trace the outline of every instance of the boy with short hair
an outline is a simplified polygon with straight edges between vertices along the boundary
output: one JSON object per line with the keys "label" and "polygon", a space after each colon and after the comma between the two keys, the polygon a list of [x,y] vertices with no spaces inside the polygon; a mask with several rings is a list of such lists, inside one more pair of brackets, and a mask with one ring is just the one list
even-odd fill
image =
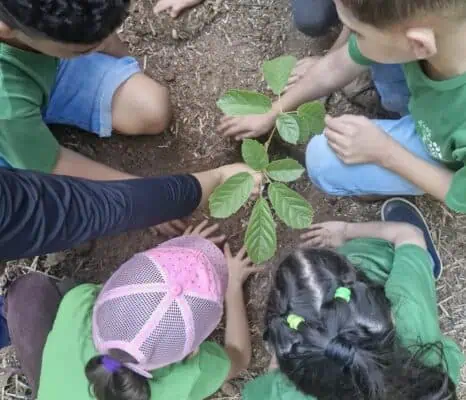
{"label": "boy with short hair", "polygon": [[100,180],[126,179],[132,176],[98,163],[60,146],[46,125],[50,123],[73,125],[102,137],[109,137],[113,130],[125,135],[156,134],[163,132],[169,124],[171,114],[168,90],[142,73],[136,60],[130,57],[115,32],[127,16],[131,0],[43,0],[39,1],[19,0],[0,0],[0,166],[28,169]]}
{"label": "boy with short hair", "polygon": [[[325,132],[313,138],[307,147],[306,160],[309,174],[314,183],[330,194],[339,195],[417,195],[426,192],[443,201],[452,209],[459,212],[466,212],[466,29],[466,2],[460,0],[335,0],[340,19],[353,33],[348,44],[319,60],[299,83],[292,86],[281,98],[281,105],[284,111],[293,110],[306,101],[317,99],[345,86],[370,66],[376,86],[386,109],[399,113],[402,117],[398,120],[370,120],[362,116],[346,115],[336,118],[327,116]],[[231,118],[226,116],[218,128],[220,134],[240,139],[266,134],[273,126],[280,107],[277,102],[269,114]]]}

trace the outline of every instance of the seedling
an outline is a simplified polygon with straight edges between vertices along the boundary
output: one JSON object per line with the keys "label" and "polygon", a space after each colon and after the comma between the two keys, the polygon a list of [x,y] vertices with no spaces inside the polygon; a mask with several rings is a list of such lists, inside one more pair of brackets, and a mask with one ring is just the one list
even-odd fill
{"label": "seedling", "polygon": [[[266,180],[253,207],[246,232],[245,241],[249,256],[254,263],[262,263],[272,258],[276,252],[277,246],[276,224],[274,218],[274,214],[289,227],[296,229],[305,229],[311,225],[313,217],[313,209],[306,199],[285,184],[299,179],[305,170],[296,160],[289,158],[274,161],[270,161],[268,152],[271,141],[276,132],[288,143],[295,144],[307,142],[313,134],[321,133],[324,128],[325,107],[319,102],[311,102],[301,105],[295,112],[281,112],[277,117],[275,126],[265,144],[248,138],[243,141],[241,149],[244,162],[253,169],[262,173]],[[245,171],[233,176],[215,190],[209,200],[210,214],[216,218],[228,218],[237,212],[249,199],[254,188],[254,177]],[[252,91],[232,89],[217,101],[217,106],[228,116],[239,116],[268,113],[272,108],[272,100],[265,95]],[[285,56],[263,63],[263,71],[266,82],[279,101],[297,61],[295,57]]]}

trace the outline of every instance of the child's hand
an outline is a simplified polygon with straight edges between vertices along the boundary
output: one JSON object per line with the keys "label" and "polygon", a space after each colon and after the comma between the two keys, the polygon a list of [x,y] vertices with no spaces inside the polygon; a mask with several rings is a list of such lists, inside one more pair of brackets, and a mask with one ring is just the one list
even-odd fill
{"label": "child's hand", "polygon": [[249,276],[253,273],[264,271],[264,267],[252,267],[253,263],[246,255],[246,248],[244,245],[235,256],[232,255],[230,247],[228,243],[226,243],[224,248],[224,252],[227,262],[229,273],[229,277],[228,290],[241,290],[244,283]]}
{"label": "child's hand", "polygon": [[298,61],[291,75],[285,88],[284,93],[288,91],[305,76],[307,75],[309,71],[322,57],[320,56],[313,56],[307,57],[302,59]]}
{"label": "child's hand", "polygon": [[236,164],[231,164],[220,167],[217,169],[221,176],[221,184],[225,183],[226,180],[235,175],[242,172],[248,172],[253,176],[255,185],[253,195],[259,194],[262,182],[263,177],[262,173],[256,171],[251,168],[243,163],[234,163]]}
{"label": "child's hand", "polygon": [[199,236],[208,240],[217,245],[223,243],[227,237],[223,234],[215,236],[211,236],[216,232],[217,232],[219,228],[219,224],[215,224],[208,227],[208,220],[205,220],[195,227],[191,226],[187,227],[182,236]]}
{"label": "child's hand", "polygon": [[393,141],[387,134],[366,117],[351,115],[345,115],[335,118],[328,116],[325,118],[326,126],[324,133],[327,138],[329,145],[339,158],[346,164],[352,164],[369,163],[382,164],[385,157],[390,154],[390,148]]}
{"label": "child's hand", "polygon": [[337,248],[343,245],[346,241],[347,223],[338,221],[331,221],[323,223],[312,225],[308,231],[300,236],[302,243],[299,247],[303,248],[314,247],[321,248],[326,247]]}
{"label": "child's hand", "polygon": [[157,234],[159,234],[163,235],[167,237],[172,237],[179,236],[183,233],[187,226],[187,224],[183,221],[179,219],[178,220],[174,220],[164,223],[158,225],[154,227],[155,230]]}
{"label": "child's hand", "polygon": [[218,127],[217,128],[217,133],[222,136],[227,137],[232,137],[236,140],[239,141],[246,138],[255,138],[266,134],[273,129],[277,115],[274,111],[268,112],[270,113],[242,116],[235,116],[237,117],[226,116],[222,118]]}
{"label": "child's hand", "polygon": [[164,11],[168,11],[172,18],[177,18],[178,16],[184,9],[192,7],[202,2],[202,0],[159,0],[153,9],[153,13],[157,14]]}

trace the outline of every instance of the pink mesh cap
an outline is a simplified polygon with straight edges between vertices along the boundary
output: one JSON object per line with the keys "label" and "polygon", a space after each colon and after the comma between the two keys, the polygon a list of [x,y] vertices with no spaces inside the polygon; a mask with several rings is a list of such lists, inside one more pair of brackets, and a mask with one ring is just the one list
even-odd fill
{"label": "pink mesh cap", "polygon": [[135,255],[118,269],[105,284],[96,301],[93,313],[93,340],[98,352],[104,355],[109,353],[109,349],[119,349],[133,357],[138,363],[124,365],[141,375],[151,378],[151,371],[182,360],[196,349],[211,333],[219,323],[223,312],[223,302],[228,280],[228,272],[224,255],[213,243],[200,237],[192,236],[183,236],[166,242],[156,248]]}

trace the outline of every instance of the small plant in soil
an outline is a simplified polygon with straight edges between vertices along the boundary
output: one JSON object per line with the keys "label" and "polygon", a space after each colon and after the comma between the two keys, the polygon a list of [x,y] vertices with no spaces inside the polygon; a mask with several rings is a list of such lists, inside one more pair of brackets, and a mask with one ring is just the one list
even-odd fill
{"label": "small plant in soil", "polygon": [[[277,240],[275,216],[293,229],[305,229],[311,225],[313,217],[313,209],[306,199],[286,185],[300,178],[305,170],[297,161],[291,158],[270,161],[269,148],[272,138],[277,132],[282,139],[291,144],[306,143],[313,134],[322,132],[324,125],[325,107],[319,102],[310,102],[302,105],[295,112],[281,112],[276,119],[276,124],[265,144],[249,139],[243,140],[241,149],[244,162],[253,169],[263,174],[265,179],[258,198],[254,204],[246,232],[245,241],[249,256],[254,263],[261,263],[273,258],[277,248]],[[210,214],[216,218],[227,218],[233,215],[247,202],[254,188],[254,177],[245,171],[233,176],[215,190],[209,200]],[[272,108],[272,100],[265,95],[252,91],[232,89],[217,101],[217,105],[228,116],[239,116],[268,113]],[[284,56],[263,63],[263,73],[268,86],[279,99],[297,62],[296,57]]]}

